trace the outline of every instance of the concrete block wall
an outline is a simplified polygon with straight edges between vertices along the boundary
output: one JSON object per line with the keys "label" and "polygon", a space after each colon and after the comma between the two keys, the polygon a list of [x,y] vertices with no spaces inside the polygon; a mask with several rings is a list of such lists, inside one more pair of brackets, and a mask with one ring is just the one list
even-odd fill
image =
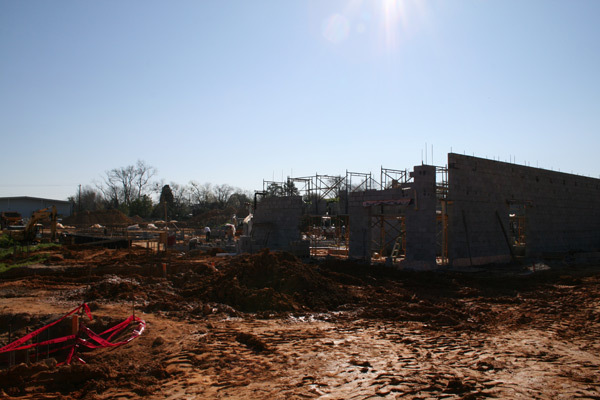
{"label": "concrete block wall", "polygon": [[274,250],[281,250],[290,251],[292,242],[300,241],[300,222],[303,211],[303,202],[301,196],[288,196],[286,197],[264,197],[258,204],[254,213],[252,237],[255,244],[259,246],[267,247]]}
{"label": "concrete block wall", "polygon": [[348,203],[349,225],[348,229],[349,239],[349,258],[366,260],[370,259],[370,246],[371,242],[370,221],[370,216],[369,209],[363,206],[363,202],[373,200],[376,195],[376,191],[365,191],[359,192],[351,193],[348,199]]}
{"label": "concrete block wall", "polygon": [[414,207],[408,207],[406,211],[406,262],[412,262],[416,261],[428,264],[435,265],[436,257],[436,207],[437,203],[436,192],[436,177],[435,166],[429,166],[423,165],[414,167],[412,174],[413,178],[413,197]]}
{"label": "concrete block wall", "polygon": [[537,256],[547,253],[572,251],[597,251],[600,247],[600,180],[592,178],[450,153],[448,157],[449,205],[449,257],[454,265],[477,264],[498,261],[509,261],[510,251],[500,224],[508,231],[509,227],[509,202],[526,204],[526,255]]}
{"label": "concrete block wall", "polygon": [[[406,261],[430,264],[435,264],[436,208],[435,179],[435,166],[416,166],[413,173],[414,182],[401,188],[382,190],[370,190],[361,192],[351,193],[348,202],[349,226],[349,257],[359,259],[369,260],[372,251],[378,251],[372,247],[374,235],[380,235],[380,228],[371,228],[373,215],[381,214],[398,215],[402,213],[405,217],[406,241]],[[364,202],[373,201],[398,200],[399,199],[407,199],[411,201],[410,206],[391,205],[363,206]],[[386,235],[386,240],[390,239]]]}

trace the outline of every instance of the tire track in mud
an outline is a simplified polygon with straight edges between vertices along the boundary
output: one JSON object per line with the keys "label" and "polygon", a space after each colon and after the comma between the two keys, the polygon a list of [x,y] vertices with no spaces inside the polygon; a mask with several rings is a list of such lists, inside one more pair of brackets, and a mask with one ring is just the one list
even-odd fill
{"label": "tire track in mud", "polygon": [[[600,394],[599,368],[600,359],[596,352],[579,349],[577,343],[559,342],[554,333],[532,329],[485,334],[475,332],[435,331],[420,323],[399,323],[391,324],[357,321],[333,324],[328,322],[292,322],[288,320],[231,320],[216,322],[182,353],[166,362],[176,366],[180,378],[170,382],[171,389],[164,386],[162,396],[169,398],[185,398],[192,395],[227,398],[254,397],[281,399],[321,398],[326,399],[404,398],[409,399],[437,398],[458,399],[493,397],[503,398],[598,398]],[[265,344],[267,351],[255,351],[234,339],[241,330]]]}

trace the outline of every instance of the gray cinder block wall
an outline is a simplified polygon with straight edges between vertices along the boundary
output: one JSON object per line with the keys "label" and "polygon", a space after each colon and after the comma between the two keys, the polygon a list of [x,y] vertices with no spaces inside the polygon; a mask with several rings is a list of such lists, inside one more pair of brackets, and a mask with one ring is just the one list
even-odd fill
{"label": "gray cinder block wall", "polygon": [[348,231],[349,237],[349,248],[348,252],[349,258],[365,260],[370,260],[371,231],[370,230],[370,216],[369,209],[362,204],[375,196],[376,191],[364,191],[360,192],[351,193],[348,199],[349,229]]}
{"label": "gray cinder block wall", "polygon": [[600,180],[591,178],[451,153],[448,158],[449,203],[448,207],[449,223],[449,257],[453,265],[482,264],[492,262],[505,262],[510,260],[509,245],[502,231],[502,225],[508,233],[509,227],[509,202],[520,204],[525,206],[526,256],[540,256],[546,253],[574,251],[598,251],[600,247]]}
{"label": "gray cinder block wall", "polygon": [[414,207],[408,207],[406,211],[406,262],[420,262],[429,265],[435,265],[436,261],[436,207],[437,203],[436,192],[436,175],[435,166],[428,166],[424,165],[415,167],[412,173],[413,181],[413,197]]}
{"label": "gray cinder block wall", "polygon": [[303,211],[303,202],[301,196],[287,196],[285,197],[264,197],[258,204],[253,216],[253,227],[252,236],[254,244],[259,247],[267,247],[274,250],[284,250],[289,251],[291,248],[290,242],[300,241],[300,222]]}
{"label": "gray cinder block wall", "polygon": [[[374,235],[378,234],[378,228],[372,229],[373,219],[376,215],[381,214],[397,215],[401,214],[405,216],[406,242],[406,261],[411,263],[416,262],[427,264],[435,264],[436,208],[435,177],[435,166],[416,166],[413,173],[414,182],[395,189],[373,190],[351,193],[348,202],[349,226],[349,258],[370,260],[372,251],[377,251],[372,246]],[[368,205],[372,202],[380,202],[404,199],[406,205]]]}

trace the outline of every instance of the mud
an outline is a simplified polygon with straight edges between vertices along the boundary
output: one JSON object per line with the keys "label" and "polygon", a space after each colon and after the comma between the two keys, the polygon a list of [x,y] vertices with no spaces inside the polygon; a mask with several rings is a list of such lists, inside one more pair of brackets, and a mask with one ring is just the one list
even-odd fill
{"label": "mud", "polygon": [[[97,331],[129,316],[133,311],[148,322],[145,334],[121,348],[92,350],[83,355],[86,365],[56,366],[57,359],[43,359],[27,364],[18,359],[10,369],[6,358],[0,360],[0,397],[91,399],[130,398],[264,398],[285,399],[316,398],[458,399],[493,398],[600,398],[600,266],[555,264],[546,270],[533,273],[525,266],[491,266],[479,272],[410,272],[331,259],[323,262],[305,263],[286,253],[264,252],[233,257],[217,257],[206,254],[187,255],[174,253],[159,258],[141,249],[115,250],[76,247],[56,249],[48,264],[12,269],[0,277],[0,343],[7,343],[7,323],[15,335],[41,326],[86,300],[98,318],[87,323]],[[163,276],[162,264],[167,264],[167,277]]]}

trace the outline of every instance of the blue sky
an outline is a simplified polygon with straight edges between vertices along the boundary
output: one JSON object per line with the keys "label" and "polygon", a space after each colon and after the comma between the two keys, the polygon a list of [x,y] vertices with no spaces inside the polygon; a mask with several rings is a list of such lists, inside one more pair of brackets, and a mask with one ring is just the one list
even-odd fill
{"label": "blue sky", "polygon": [[320,174],[335,175],[349,171],[379,173],[380,166],[401,170],[421,163],[427,143],[427,162],[439,165],[444,165],[449,150],[599,178],[600,111],[600,2],[595,0],[557,1],[549,0],[445,1],[381,0],[129,1],[0,1],[0,130],[2,137],[0,196],[25,195],[63,199],[76,193],[78,184],[87,185],[99,180],[105,171],[142,160],[158,169],[158,178],[186,185],[190,180],[232,185],[248,190],[261,189],[263,179]]}

